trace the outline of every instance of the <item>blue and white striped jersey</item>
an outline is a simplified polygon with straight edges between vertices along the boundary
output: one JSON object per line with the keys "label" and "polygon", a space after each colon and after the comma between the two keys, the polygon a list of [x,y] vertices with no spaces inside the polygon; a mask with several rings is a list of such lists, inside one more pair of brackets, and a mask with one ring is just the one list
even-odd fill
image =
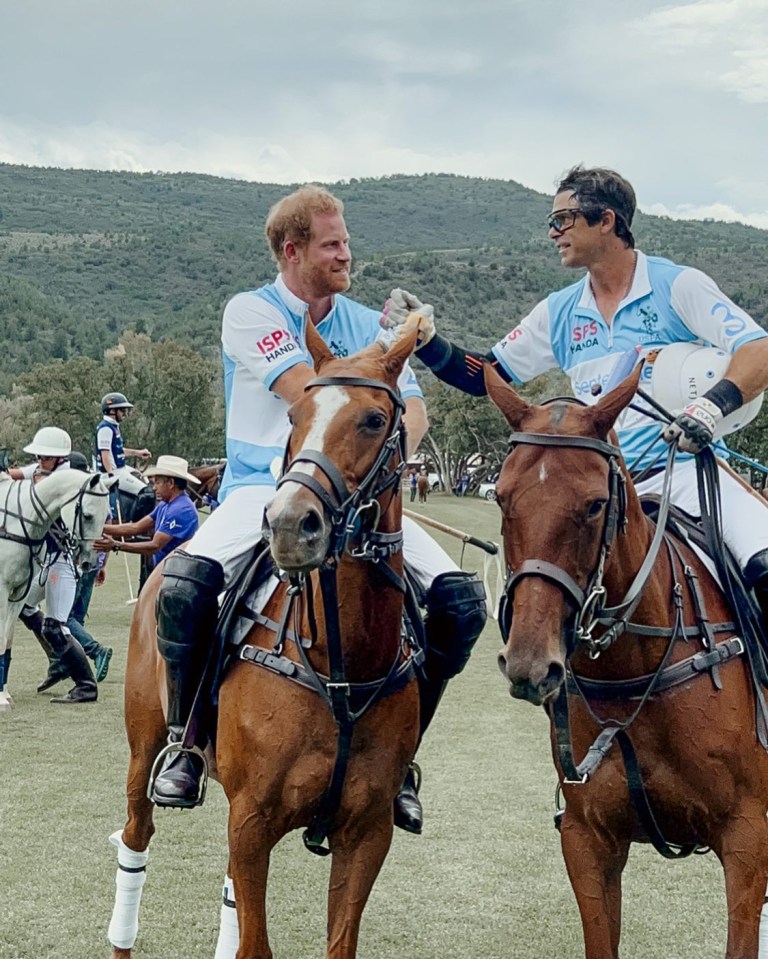
{"label": "blue and white striped jersey", "polygon": [[[290,431],[287,413],[289,404],[269,389],[279,376],[298,363],[312,365],[304,343],[309,306],[290,291],[280,275],[274,284],[235,295],[225,307],[222,332],[227,430],[226,446],[227,463],[220,492],[220,500],[240,485],[275,485],[269,466],[275,458],[282,458]],[[379,340],[386,340],[390,335],[379,326],[380,313],[341,295],[335,295],[332,310],[318,325],[317,330],[336,357],[351,355]],[[423,395],[412,371],[407,364],[398,382],[404,399]]]}
{"label": "blue and white striped jersey", "polygon": [[[704,272],[657,257],[649,257],[638,251],[635,273],[630,290],[620,304],[610,326],[598,311],[588,276],[543,300],[491,351],[514,383],[523,383],[551,369],[560,368],[569,376],[575,396],[589,405],[597,401],[600,392],[608,385],[615,367],[636,347],[642,355],[676,342],[697,342],[718,347],[731,354],[748,342],[768,335],[747,313],[730,300]],[[639,468],[649,464],[668,447],[658,438],[661,426],[636,410],[626,409],[617,423],[617,432],[626,462]],[[647,363],[640,385],[651,394],[651,367]]]}

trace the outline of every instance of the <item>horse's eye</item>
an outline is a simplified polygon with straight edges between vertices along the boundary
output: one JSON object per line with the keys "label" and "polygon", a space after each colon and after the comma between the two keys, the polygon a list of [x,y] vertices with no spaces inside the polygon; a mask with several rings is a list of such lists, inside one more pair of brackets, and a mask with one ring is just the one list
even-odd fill
{"label": "horse's eye", "polygon": [[600,515],[604,508],[608,500],[600,498],[593,501],[588,508],[587,514],[589,518],[594,518]]}
{"label": "horse's eye", "polygon": [[363,428],[372,431],[380,431],[386,426],[386,418],[381,412],[369,412],[365,417],[362,423]]}

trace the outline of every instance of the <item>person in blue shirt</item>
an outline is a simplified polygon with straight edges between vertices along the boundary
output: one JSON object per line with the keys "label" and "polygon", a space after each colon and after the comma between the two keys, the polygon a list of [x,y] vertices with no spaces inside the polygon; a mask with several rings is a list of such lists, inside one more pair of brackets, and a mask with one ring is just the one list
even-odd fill
{"label": "person in blue shirt", "polygon": [[[108,525],[108,529],[95,544],[97,549],[106,552],[115,552],[119,551],[151,557],[154,565],[192,537],[198,530],[199,522],[196,509],[186,490],[188,483],[199,484],[199,480],[188,472],[188,462],[181,457],[167,455],[159,457],[156,466],[148,468],[144,475],[152,481],[159,503],[150,514],[135,522]],[[114,537],[139,537],[149,537],[139,541],[119,541]]]}
{"label": "person in blue shirt", "polygon": [[[722,351],[728,359],[725,375],[702,394],[685,394],[690,385],[681,369],[669,373],[670,381],[657,383],[652,362],[643,367],[641,384],[651,396],[660,385],[679,397],[674,421],[661,432],[639,397],[615,424],[622,452],[634,471],[653,467],[665,450],[665,442],[678,442],[678,453],[671,482],[671,503],[697,517],[700,513],[695,454],[722,434],[725,419],[756,399],[768,386],[768,332],[720,290],[715,281],[701,271],[637,251],[631,226],[637,203],[632,185],[613,170],[576,166],[561,178],[547,222],[548,233],[565,268],[587,270],[578,281],[546,297],[486,354],[463,349],[436,333],[433,307],[404,290],[392,290],[381,325],[399,335],[410,312],[421,314],[421,336],[416,355],[443,381],[473,395],[485,395],[483,365],[490,362],[505,380],[516,385],[558,367],[570,378],[574,395],[587,404],[595,403],[602,392],[612,389],[628,355],[635,360],[679,344]],[[721,466],[720,473],[723,538],[742,567],[747,584],[754,590],[768,625],[768,510],[752,492]],[[641,495],[660,493],[665,478],[660,469],[635,486]]]}

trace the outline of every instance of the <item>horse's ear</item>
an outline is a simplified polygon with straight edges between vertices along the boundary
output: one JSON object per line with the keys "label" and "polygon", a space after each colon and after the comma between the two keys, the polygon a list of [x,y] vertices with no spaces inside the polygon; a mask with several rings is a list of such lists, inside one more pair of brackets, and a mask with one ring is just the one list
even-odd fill
{"label": "horse's ear", "polygon": [[419,333],[419,322],[416,314],[411,314],[407,320],[402,334],[385,353],[382,360],[384,368],[396,381],[405,364],[415,349]]}
{"label": "horse's ear", "polygon": [[483,367],[484,380],[489,397],[502,413],[511,427],[517,429],[523,416],[530,408],[529,404],[524,401],[504,380],[490,363],[485,363]]}
{"label": "horse's ear", "polygon": [[589,408],[588,413],[592,421],[595,432],[600,436],[606,437],[620,414],[633,399],[637,391],[644,363],[639,363],[634,371],[595,404]]}
{"label": "horse's ear", "polygon": [[315,325],[309,317],[307,320],[305,337],[307,349],[313,361],[315,369],[318,372],[328,362],[335,358],[333,354],[317,331]]}
{"label": "horse's ear", "polygon": [[93,490],[98,485],[101,477],[104,475],[97,472],[90,475],[87,479],[87,485],[88,489]]}

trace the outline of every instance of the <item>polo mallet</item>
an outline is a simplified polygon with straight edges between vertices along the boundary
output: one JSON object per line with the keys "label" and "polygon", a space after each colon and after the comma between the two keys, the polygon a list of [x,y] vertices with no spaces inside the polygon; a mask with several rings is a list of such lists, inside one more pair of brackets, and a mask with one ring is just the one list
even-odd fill
{"label": "polo mallet", "polygon": [[495,619],[498,618],[497,614],[498,602],[494,602],[494,593],[490,583],[491,567],[495,568],[495,594],[501,597],[504,585],[504,574],[498,544],[480,539],[469,534],[407,509],[402,509],[403,514],[423,525],[431,527],[461,540],[464,545],[472,545],[484,551],[483,564],[483,582],[486,593],[490,601],[489,615]]}
{"label": "polo mallet", "polygon": [[[127,554],[123,552],[123,557],[124,561],[130,599],[127,600],[125,605],[134,605],[137,601],[137,597],[134,597],[132,582]],[[116,505],[118,522],[121,526],[123,522],[120,503],[120,497],[119,484],[116,499]]]}

